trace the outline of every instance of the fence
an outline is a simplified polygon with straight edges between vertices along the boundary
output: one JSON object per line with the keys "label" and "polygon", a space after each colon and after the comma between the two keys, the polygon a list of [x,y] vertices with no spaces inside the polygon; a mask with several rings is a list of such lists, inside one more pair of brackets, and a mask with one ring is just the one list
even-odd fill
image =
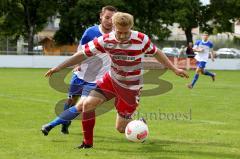
{"label": "fence", "polygon": [[[0,55],[0,67],[19,68],[50,68],[55,66],[62,62],[68,58],[70,58],[67,56],[42,56],[36,55],[32,56],[24,55],[21,56],[17,55]],[[240,60],[238,59],[216,59],[215,62],[209,61],[207,65],[207,69],[220,70],[240,70]],[[195,63],[194,59],[188,58],[183,58],[171,57],[170,60],[177,66],[181,68],[190,69],[195,68]],[[158,64],[155,59],[151,57],[146,57],[144,63],[145,69],[157,69],[162,68],[162,65]]]}

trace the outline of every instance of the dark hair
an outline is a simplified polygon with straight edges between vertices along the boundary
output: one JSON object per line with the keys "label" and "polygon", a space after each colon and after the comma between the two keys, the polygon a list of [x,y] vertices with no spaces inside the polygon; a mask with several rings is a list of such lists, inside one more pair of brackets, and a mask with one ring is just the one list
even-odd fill
{"label": "dark hair", "polygon": [[106,11],[106,10],[114,12],[117,12],[117,8],[113,7],[115,6],[108,5],[106,6],[104,6],[101,11],[102,12]]}
{"label": "dark hair", "polygon": [[203,34],[205,35],[209,35],[207,31],[204,31]]}

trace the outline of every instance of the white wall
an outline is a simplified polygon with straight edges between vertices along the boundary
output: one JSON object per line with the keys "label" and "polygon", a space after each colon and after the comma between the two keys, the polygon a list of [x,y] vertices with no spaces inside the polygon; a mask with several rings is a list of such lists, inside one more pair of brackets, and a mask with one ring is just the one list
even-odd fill
{"label": "white wall", "polygon": [[[0,55],[0,67],[19,68],[50,68],[55,66],[62,62],[66,59],[70,57],[68,56],[28,56],[22,55],[24,56],[16,55]],[[218,70],[240,70],[240,59],[216,59],[213,63],[210,59],[207,65],[207,69]]]}
{"label": "white wall", "polygon": [[0,67],[20,68],[50,68],[62,62],[66,59],[70,57],[68,56],[36,56],[18,55],[0,55]]}
{"label": "white wall", "polygon": [[209,60],[206,67],[207,69],[218,70],[240,70],[240,59],[215,59],[215,60],[213,63],[209,58]]}

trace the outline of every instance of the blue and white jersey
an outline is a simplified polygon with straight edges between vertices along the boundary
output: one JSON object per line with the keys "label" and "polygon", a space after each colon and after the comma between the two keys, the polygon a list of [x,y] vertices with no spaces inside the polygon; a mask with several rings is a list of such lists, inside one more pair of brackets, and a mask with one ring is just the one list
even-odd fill
{"label": "blue and white jersey", "polygon": [[[91,57],[83,61],[80,66],[82,70],[74,72],[74,74],[76,74],[78,78],[90,83],[96,83],[97,80],[102,78],[104,74],[110,70],[111,60],[108,54],[99,54],[98,55]],[[86,29],[81,39],[78,47],[78,51],[81,50],[82,45],[83,45],[91,41],[95,38],[97,38],[103,35],[104,34],[99,25],[95,25]]]}
{"label": "blue and white jersey", "polygon": [[195,58],[197,61],[202,61],[206,62],[208,61],[209,53],[212,51],[213,47],[213,43],[210,41],[206,41],[206,42],[202,40],[198,40],[198,42],[197,40],[193,48],[201,48],[204,50],[201,52],[197,52]]}

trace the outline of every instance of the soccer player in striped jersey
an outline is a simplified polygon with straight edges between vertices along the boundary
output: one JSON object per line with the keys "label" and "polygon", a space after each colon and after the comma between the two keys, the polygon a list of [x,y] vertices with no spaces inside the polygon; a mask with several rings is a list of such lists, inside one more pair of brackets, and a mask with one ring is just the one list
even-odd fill
{"label": "soccer player in striped jersey", "polygon": [[207,76],[211,77],[214,82],[215,80],[216,74],[214,73],[212,73],[206,70],[205,67],[208,60],[209,54],[210,53],[211,53],[211,57],[212,61],[214,61],[213,44],[212,42],[208,40],[208,36],[209,37],[207,32],[204,32],[202,36],[202,40],[200,40],[196,41],[195,46],[194,44],[193,51],[197,53],[195,57],[195,58],[197,61],[196,66],[197,64],[197,66],[194,77],[192,81],[188,86],[189,89],[192,89],[196,83],[199,77],[200,73]]}
{"label": "soccer player in striped jersey", "polygon": [[[132,30],[131,29],[134,23],[133,16],[127,13],[118,12],[113,15],[112,19],[114,28],[114,32],[104,35],[84,45],[83,49],[61,64],[49,70],[44,76],[49,77],[54,73],[59,71],[65,68],[79,63],[89,57],[104,53],[109,53],[111,60],[111,70],[105,74],[103,78],[97,82],[97,88],[91,92],[83,104],[77,103],[75,107],[78,113],[68,110],[64,111],[58,118],[65,122],[75,118],[81,111],[84,118],[91,120],[93,113],[97,106],[115,97],[115,106],[117,110],[116,128],[120,133],[124,133],[126,125],[131,121],[131,117],[138,105],[140,96],[140,92],[143,85],[143,81],[142,77],[143,73],[143,68],[142,61],[145,54],[153,55],[157,60],[171,70],[177,75],[181,77],[188,77],[187,73],[184,70],[176,68],[169,60],[151,41],[148,36],[140,32]],[[85,137],[82,144],[77,148],[89,148],[93,146],[93,135],[87,139]],[[94,127],[89,127],[86,131],[92,132]]]}

